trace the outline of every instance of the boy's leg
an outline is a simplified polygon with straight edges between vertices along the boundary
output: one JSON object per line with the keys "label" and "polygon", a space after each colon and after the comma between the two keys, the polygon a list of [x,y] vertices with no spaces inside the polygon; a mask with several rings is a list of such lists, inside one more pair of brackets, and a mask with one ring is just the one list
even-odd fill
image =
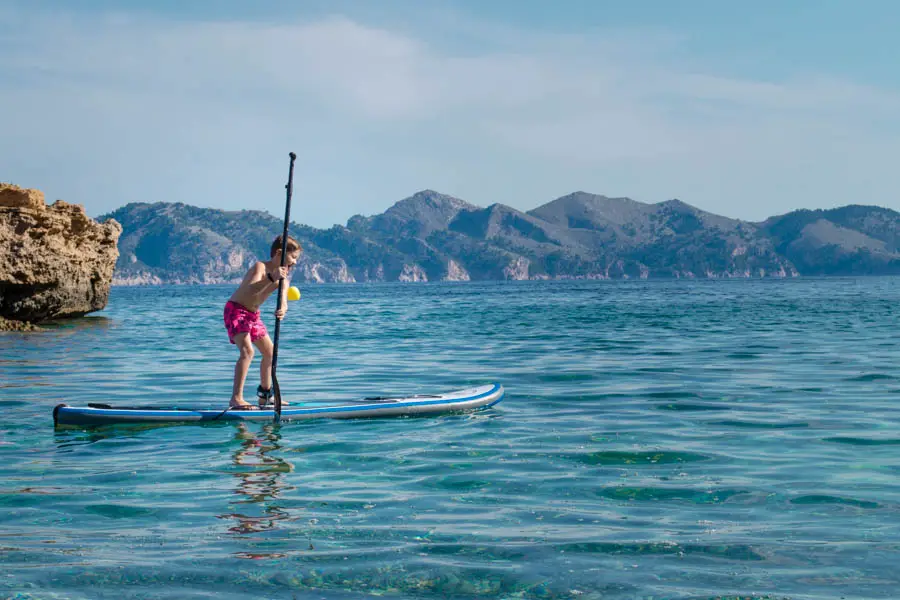
{"label": "boy's leg", "polygon": [[243,400],[243,390],[247,374],[254,355],[253,347],[248,333],[238,333],[234,335],[234,343],[238,347],[240,354],[234,370],[234,380],[232,396],[230,403],[233,406],[243,406],[249,404]]}
{"label": "boy's leg", "polygon": [[[268,334],[252,342],[260,351],[262,356],[260,367],[260,385],[265,390],[271,390],[272,386],[271,370],[273,357],[274,346],[272,341]],[[260,404],[264,404],[265,400],[260,398]]]}

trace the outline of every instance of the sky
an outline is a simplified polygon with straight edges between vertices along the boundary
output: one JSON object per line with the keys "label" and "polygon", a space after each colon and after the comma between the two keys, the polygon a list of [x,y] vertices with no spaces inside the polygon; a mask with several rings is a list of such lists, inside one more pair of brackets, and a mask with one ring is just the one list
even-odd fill
{"label": "sky", "polygon": [[577,190],[653,203],[676,198],[706,211],[755,222],[796,209],[868,204],[900,210],[900,69],[900,2],[889,0],[758,0],[752,3],[711,0],[489,0],[314,0],[296,1],[192,0],[122,1],[0,0],[0,180],[42,190],[50,203],[57,198],[83,205],[94,218],[131,202],[179,202],[228,210],[259,209],[283,218],[290,151],[297,153],[291,220],[321,228],[344,223],[354,214],[373,215],[422,189],[432,189],[484,207],[498,202],[525,211]]}

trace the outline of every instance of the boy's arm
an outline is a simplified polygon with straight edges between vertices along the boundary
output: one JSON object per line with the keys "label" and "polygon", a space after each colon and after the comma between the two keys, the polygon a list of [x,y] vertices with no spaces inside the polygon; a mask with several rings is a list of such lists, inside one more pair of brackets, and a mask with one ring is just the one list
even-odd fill
{"label": "boy's arm", "polygon": [[290,284],[290,279],[285,277],[284,284],[280,295],[280,299],[281,313],[279,317],[278,313],[276,306],[276,315],[279,319],[282,318],[287,311],[288,307],[288,302],[287,295]]}

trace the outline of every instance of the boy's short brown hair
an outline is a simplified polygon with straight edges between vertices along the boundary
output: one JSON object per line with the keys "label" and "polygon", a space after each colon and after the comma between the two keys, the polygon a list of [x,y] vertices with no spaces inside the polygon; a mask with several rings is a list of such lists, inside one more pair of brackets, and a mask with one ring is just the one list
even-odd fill
{"label": "boy's short brown hair", "polygon": [[[291,253],[299,250],[302,254],[302,247],[298,241],[289,235],[287,239],[286,252]],[[278,235],[272,243],[270,250],[270,257],[274,257],[277,251],[282,249],[282,235]]]}

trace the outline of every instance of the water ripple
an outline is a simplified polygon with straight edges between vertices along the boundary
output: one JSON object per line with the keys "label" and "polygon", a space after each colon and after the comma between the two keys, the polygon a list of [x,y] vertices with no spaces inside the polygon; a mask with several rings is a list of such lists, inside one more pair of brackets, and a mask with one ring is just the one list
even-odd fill
{"label": "water ripple", "polygon": [[[900,443],[895,365],[900,363],[900,280],[888,278],[777,281],[554,282],[310,285],[283,322],[278,375],[288,399],[348,399],[368,395],[432,392],[500,380],[509,396],[486,413],[418,418],[273,424],[146,425],[52,430],[51,409],[58,403],[226,405],[236,356],[219,322],[230,286],[113,288],[109,308],[95,317],[55,324],[45,333],[0,336],[0,566],[0,598],[244,598],[248,597],[573,599],[694,598],[892,598],[900,585],[900,478],[894,450]],[[255,389],[257,361],[248,381]]]}

